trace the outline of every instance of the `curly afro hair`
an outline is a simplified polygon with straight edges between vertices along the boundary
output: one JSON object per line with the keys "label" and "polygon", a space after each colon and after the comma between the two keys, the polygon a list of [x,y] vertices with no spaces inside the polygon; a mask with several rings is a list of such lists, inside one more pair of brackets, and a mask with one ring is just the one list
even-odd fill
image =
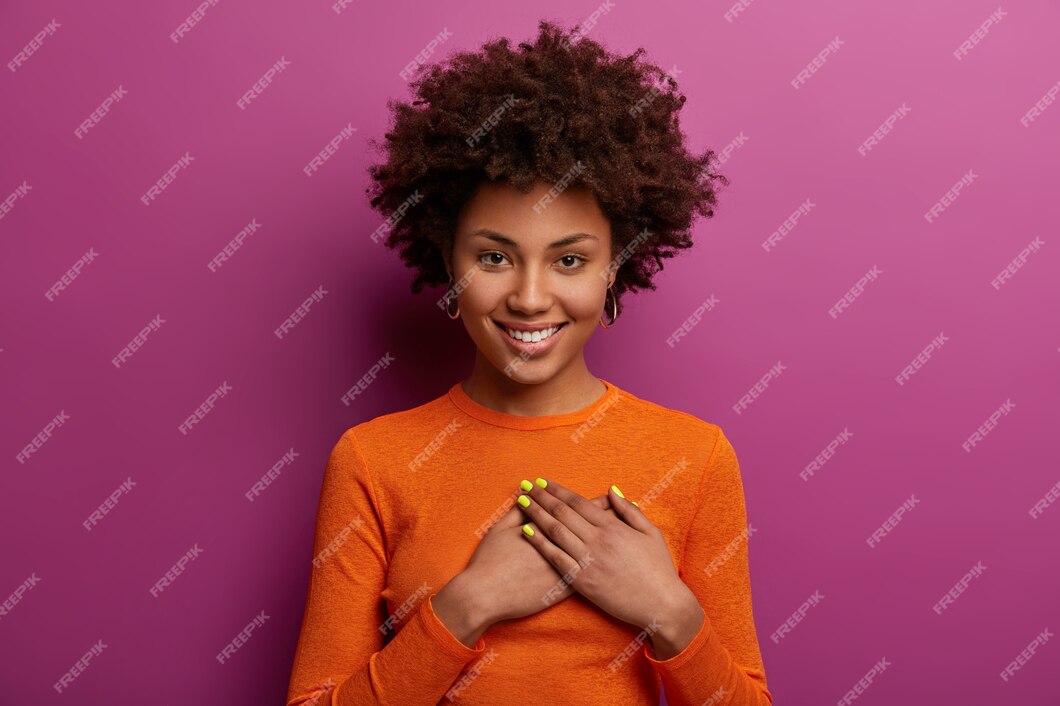
{"label": "curly afro hair", "polygon": [[420,68],[410,85],[417,95],[411,104],[389,100],[394,126],[385,134],[384,163],[368,166],[372,182],[367,190],[371,205],[388,219],[378,232],[389,230],[385,246],[398,250],[406,265],[417,270],[411,292],[418,293],[425,285],[442,286],[449,282],[443,254],[451,255],[459,212],[483,181],[507,183],[528,194],[536,180],[554,184],[580,168],[570,185],[591,189],[612,228],[612,264],[618,266],[613,292],[619,313],[621,296],[626,290],[655,289],[652,279],[666,259],[693,245],[689,232],[695,212],[712,218],[718,182],[728,185],[726,177],[712,172],[713,149],[697,157],[686,149],[676,115],[687,98],[677,92],[676,80],[657,66],[642,59],[643,47],[626,57],[609,54],[601,45],[584,37],[577,24],[569,34],[543,19],[535,43],[522,42],[514,51],[505,37],[483,45],[481,52],[459,52],[438,64]]}

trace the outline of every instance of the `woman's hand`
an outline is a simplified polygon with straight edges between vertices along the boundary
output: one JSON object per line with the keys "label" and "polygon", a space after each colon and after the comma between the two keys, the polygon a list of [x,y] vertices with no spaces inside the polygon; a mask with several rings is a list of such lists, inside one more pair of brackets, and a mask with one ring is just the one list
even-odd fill
{"label": "woman's hand", "polygon": [[[573,594],[572,588],[543,556],[521,538],[523,518],[518,503],[514,505],[487,531],[460,576],[474,595],[474,604],[484,613],[487,626],[495,622],[532,615]],[[607,495],[584,501],[602,515],[618,522]]]}
{"label": "woman's hand", "polygon": [[664,631],[660,638],[673,635],[675,641],[694,635],[701,623],[702,610],[695,596],[680,578],[661,532],[636,505],[619,495],[610,496],[613,512],[607,514],[594,503],[548,479],[546,488],[534,486],[523,494],[529,496],[530,504],[521,510],[530,518],[533,534],[525,533],[523,537],[561,574],[572,574],[572,587],[604,611],[621,620],[653,632]]}

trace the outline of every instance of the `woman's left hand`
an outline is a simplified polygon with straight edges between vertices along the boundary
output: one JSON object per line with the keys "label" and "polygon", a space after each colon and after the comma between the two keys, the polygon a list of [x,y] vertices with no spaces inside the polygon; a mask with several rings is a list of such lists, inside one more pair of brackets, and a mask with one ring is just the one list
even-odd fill
{"label": "woman's left hand", "polygon": [[679,576],[662,533],[636,505],[610,490],[609,499],[615,514],[610,514],[551,479],[546,479],[546,488],[533,484],[531,490],[522,492],[531,500],[527,507],[519,506],[530,519],[533,537],[524,531],[523,535],[577,592],[614,617],[642,628],[655,631],[681,623],[686,625],[703,612],[695,596]]}

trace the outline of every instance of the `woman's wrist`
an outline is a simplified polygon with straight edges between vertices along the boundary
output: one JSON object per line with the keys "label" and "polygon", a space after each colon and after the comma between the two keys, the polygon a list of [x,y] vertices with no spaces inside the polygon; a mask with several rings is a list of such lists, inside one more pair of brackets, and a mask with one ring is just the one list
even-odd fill
{"label": "woman's wrist", "polygon": [[478,600],[479,596],[467,574],[462,572],[452,578],[431,600],[434,612],[445,626],[461,643],[470,648],[474,648],[481,636],[495,622],[487,608]]}
{"label": "woman's wrist", "polygon": [[684,590],[678,592],[671,607],[660,622],[660,628],[651,635],[652,649],[656,659],[662,661],[672,658],[684,650],[700,630],[706,617],[704,612],[694,593],[682,583]]}

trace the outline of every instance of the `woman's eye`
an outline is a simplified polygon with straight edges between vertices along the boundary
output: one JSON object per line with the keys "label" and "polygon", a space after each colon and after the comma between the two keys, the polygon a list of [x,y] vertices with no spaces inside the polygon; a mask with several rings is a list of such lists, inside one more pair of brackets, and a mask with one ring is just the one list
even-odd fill
{"label": "woman's eye", "polygon": [[[561,257],[559,261],[562,263],[561,269],[574,270],[580,269],[585,264],[586,258],[579,255],[570,254]],[[479,263],[488,266],[498,266],[502,264],[507,257],[500,252],[489,252],[481,255]],[[501,261],[496,261],[491,258],[497,258]]]}

